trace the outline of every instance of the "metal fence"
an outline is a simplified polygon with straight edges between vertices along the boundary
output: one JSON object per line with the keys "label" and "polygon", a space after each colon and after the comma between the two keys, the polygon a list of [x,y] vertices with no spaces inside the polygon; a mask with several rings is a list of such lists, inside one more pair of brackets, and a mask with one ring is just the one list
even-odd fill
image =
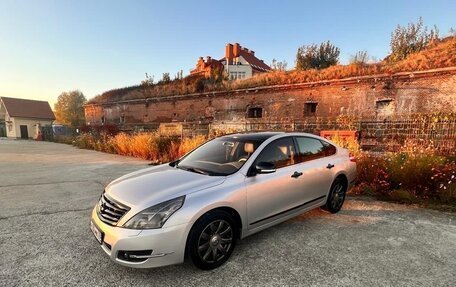
{"label": "metal fence", "polygon": [[413,146],[424,149],[432,149],[438,153],[449,155],[456,155],[456,114],[450,114],[443,115],[437,114],[434,115],[419,115],[397,116],[381,120],[375,118],[369,119],[349,119],[345,118],[333,119],[311,119],[298,121],[278,122],[250,122],[234,123],[230,122],[210,123],[208,130],[209,134],[215,135],[227,133],[257,131],[296,131],[317,134],[325,130],[353,130],[358,131],[359,137],[358,139],[361,146],[364,150],[383,151],[396,151],[402,148],[406,145]]}

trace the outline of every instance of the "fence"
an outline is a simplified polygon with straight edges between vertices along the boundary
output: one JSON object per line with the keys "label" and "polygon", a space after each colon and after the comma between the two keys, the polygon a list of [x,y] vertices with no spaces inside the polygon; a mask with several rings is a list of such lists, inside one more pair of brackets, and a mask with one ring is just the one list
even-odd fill
{"label": "fence", "polygon": [[382,152],[387,151],[395,151],[407,144],[422,148],[431,148],[439,153],[449,155],[456,155],[456,114],[436,114],[432,115],[419,115],[397,116],[388,118],[383,120],[373,119],[356,119],[345,117],[339,117],[335,119],[325,119],[317,118],[300,121],[274,122],[213,123],[209,125],[209,134],[216,135],[227,133],[257,131],[296,131],[317,134],[325,130],[351,130],[358,131],[360,147],[366,150],[370,150]]}

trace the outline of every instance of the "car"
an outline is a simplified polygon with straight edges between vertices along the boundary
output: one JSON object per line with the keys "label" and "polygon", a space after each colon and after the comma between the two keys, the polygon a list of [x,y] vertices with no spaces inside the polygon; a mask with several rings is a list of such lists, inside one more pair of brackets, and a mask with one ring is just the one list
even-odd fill
{"label": "car", "polygon": [[188,257],[199,268],[206,270],[215,268],[227,261],[234,249],[237,241],[272,226],[287,220],[311,209],[321,207],[332,213],[339,212],[344,202],[346,193],[356,179],[356,159],[345,149],[322,137],[305,133],[260,132],[225,135],[208,141],[176,161],[144,169],[122,176],[107,185],[92,212],[90,226],[100,246],[110,258],[121,265],[140,268],[149,268],[181,263]]}

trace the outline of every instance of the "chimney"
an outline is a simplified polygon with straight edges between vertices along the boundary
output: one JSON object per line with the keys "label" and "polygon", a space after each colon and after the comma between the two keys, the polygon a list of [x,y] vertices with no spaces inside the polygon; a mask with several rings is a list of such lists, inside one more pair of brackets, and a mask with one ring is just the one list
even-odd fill
{"label": "chimney", "polygon": [[240,54],[241,48],[242,48],[239,43],[235,43],[233,49],[233,53],[234,57],[238,57]]}
{"label": "chimney", "polygon": [[229,43],[226,46],[225,58],[227,59],[227,63],[229,66],[232,62],[233,58],[233,45]]}

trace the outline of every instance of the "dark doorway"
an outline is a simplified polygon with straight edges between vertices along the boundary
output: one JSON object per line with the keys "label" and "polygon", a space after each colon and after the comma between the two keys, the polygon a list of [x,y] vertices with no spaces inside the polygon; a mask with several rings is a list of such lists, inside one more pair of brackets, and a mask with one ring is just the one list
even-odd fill
{"label": "dark doorway", "polygon": [[262,118],[262,108],[260,107],[256,107],[252,108],[248,108],[247,118]]}
{"label": "dark doorway", "polygon": [[6,132],[5,125],[2,123],[0,123],[0,137],[6,137]]}
{"label": "dark doorway", "polygon": [[20,125],[20,131],[22,140],[23,139],[26,139],[30,138],[28,136],[28,130],[27,125]]}
{"label": "dark doorway", "polygon": [[306,102],[304,106],[304,116],[312,116],[316,114],[317,107],[318,103],[314,102]]}

